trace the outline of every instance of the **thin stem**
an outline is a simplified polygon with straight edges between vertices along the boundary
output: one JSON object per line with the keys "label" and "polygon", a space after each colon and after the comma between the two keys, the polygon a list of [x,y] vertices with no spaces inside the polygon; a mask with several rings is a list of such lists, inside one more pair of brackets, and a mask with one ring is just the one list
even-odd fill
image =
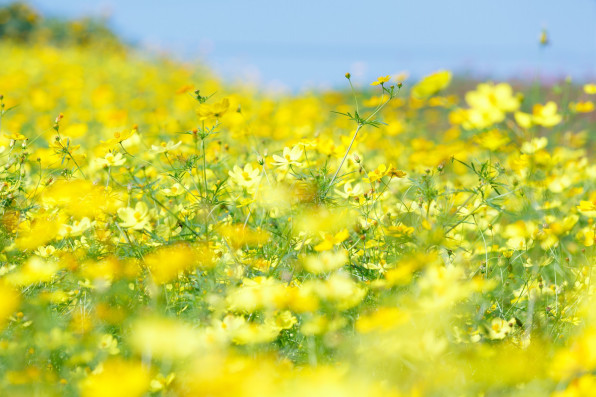
{"label": "thin stem", "polygon": [[203,159],[203,176],[204,182],[205,196],[205,200],[207,200],[208,188],[207,184],[206,167],[206,159],[205,144],[205,140],[207,136],[205,134],[205,123],[206,122],[202,121],[201,142],[202,151]]}
{"label": "thin stem", "polygon": [[358,126],[352,138],[348,148],[345,153],[339,166],[329,184],[328,190],[333,186],[333,182],[334,182],[346,159],[349,153],[357,135],[363,124],[358,124]]}

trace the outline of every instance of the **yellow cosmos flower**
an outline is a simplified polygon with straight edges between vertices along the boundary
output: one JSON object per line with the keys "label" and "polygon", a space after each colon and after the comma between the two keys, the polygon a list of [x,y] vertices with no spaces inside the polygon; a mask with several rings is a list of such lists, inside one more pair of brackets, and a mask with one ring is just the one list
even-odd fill
{"label": "yellow cosmos flower", "polygon": [[151,147],[151,151],[157,154],[162,153],[170,152],[178,148],[182,143],[182,141],[175,143],[172,141],[168,141],[170,142],[162,142],[158,145],[152,145]]}
{"label": "yellow cosmos flower", "polygon": [[112,359],[100,365],[86,378],[81,383],[81,397],[141,397],[149,388],[151,378],[148,371],[140,362],[124,361],[120,359]]}
{"label": "yellow cosmos flower", "polygon": [[117,153],[115,154],[111,152],[109,152],[102,158],[97,159],[97,163],[102,167],[116,166],[120,166],[126,162],[126,160],[121,153]]}
{"label": "yellow cosmos flower", "polygon": [[389,75],[385,76],[383,76],[376,78],[378,79],[369,85],[373,85],[372,86],[382,85],[387,82],[391,79],[391,76]]}
{"label": "yellow cosmos flower", "polygon": [[444,70],[442,70],[425,77],[412,88],[412,96],[416,98],[421,99],[427,98],[434,95],[440,91],[444,89],[450,84],[452,76],[451,72]]}
{"label": "yellow cosmos flower", "polygon": [[21,140],[25,140],[28,138],[23,135],[17,132],[14,132],[10,133],[4,134],[6,138],[17,141]]}
{"label": "yellow cosmos flower", "polygon": [[474,139],[478,144],[487,149],[494,151],[503,147],[510,141],[509,137],[499,130],[497,129],[493,129],[475,137]]}
{"label": "yellow cosmos flower", "polygon": [[347,263],[348,259],[347,253],[344,249],[337,252],[326,251],[318,255],[309,255],[304,260],[304,268],[311,273],[317,274],[330,272],[340,268]]}
{"label": "yellow cosmos flower", "polygon": [[574,112],[579,113],[588,113],[593,111],[595,107],[593,102],[589,101],[584,101],[586,102],[576,102],[578,103],[573,102],[569,103],[569,109]]}
{"label": "yellow cosmos flower", "polygon": [[118,215],[123,222],[119,223],[121,227],[128,228],[135,230],[151,229],[150,224],[151,217],[147,206],[144,202],[140,201],[136,204],[134,209],[129,207],[125,208],[121,208],[117,210]]}
{"label": "yellow cosmos flower", "polygon": [[596,94],[596,84],[587,84],[583,86],[583,89],[586,94],[592,95]]}
{"label": "yellow cosmos flower", "polygon": [[260,173],[261,171],[257,168],[255,168],[249,163],[242,168],[236,165],[234,166],[232,170],[228,172],[232,182],[239,186],[243,187],[250,190],[257,186],[261,178]]}
{"label": "yellow cosmos flower", "polygon": [[508,321],[498,318],[492,320],[489,330],[489,336],[491,339],[498,340],[503,339],[513,331],[511,324],[515,324],[515,320]]}
{"label": "yellow cosmos flower", "polygon": [[347,229],[345,229],[333,235],[331,234],[325,234],[322,242],[313,248],[317,251],[324,251],[332,249],[334,246],[339,244],[344,241],[349,237],[349,233]]}
{"label": "yellow cosmos flower", "polygon": [[229,98],[224,98],[219,103],[211,104],[203,104],[199,107],[197,111],[197,116],[198,114],[200,120],[204,120],[217,119],[224,115],[228,110],[230,106]]}
{"label": "yellow cosmos flower", "polygon": [[581,213],[587,216],[591,217],[595,217],[596,215],[596,200],[582,201],[584,200],[580,201],[580,205],[576,207]]}
{"label": "yellow cosmos flower", "polygon": [[549,101],[544,105],[538,104],[534,105],[533,110],[533,117],[532,119],[534,124],[546,127],[552,127],[558,124],[562,121],[562,116],[559,114],[557,114],[557,105],[554,101]]}
{"label": "yellow cosmos flower", "polygon": [[187,188],[183,186],[179,183],[175,183],[169,188],[165,188],[161,190],[164,195],[169,197],[173,197],[182,195],[187,189]]}
{"label": "yellow cosmos flower", "polygon": [[116,145],[121,143],[130,138],[137,132],[137,128],[133,126],[133,129],[120,132],[116,132],[113,134],[113,138],[106,141],[101,141],[101,146],[107,149],[111,149]]}
{"label": "yellow cosmos flower", "polygon": [[300,166],[303,164],[299,161],[303,154],[303,150],[298,144],[291,149],[287,147],[284,148],[282,156],[273,155],[273,159],[275,160],[274,165],[278,166],[287,167],[290,165]]}

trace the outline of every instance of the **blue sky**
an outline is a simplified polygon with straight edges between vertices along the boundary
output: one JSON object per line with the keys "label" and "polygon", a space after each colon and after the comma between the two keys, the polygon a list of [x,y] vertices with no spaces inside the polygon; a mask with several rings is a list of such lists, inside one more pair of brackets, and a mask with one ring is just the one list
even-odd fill
{"label": "blue sky", "polygon": [[[85,15],[109,15],[110,25],[126,39],[147,48],[166,50],[185,59],[203,59],[225,78],[257,81],[264,86],[292,88],[331,86],[345,83],[343,76],[349,70],[357,81],[364,83],[382,75],[406,71],[414,78],[442,68],[498,79],[543,77],[551,78],[569,75],[578,80],[596,76],[596,0],[461,0],[359,1],[219,0],[201,1],[179,0],[162,1],[118,0],[85,1],[67,0],[32,0],[32,4],[46,14],[73,17]],[[537,45],[542,28],[547,28],[551,43],[546,49]]]}

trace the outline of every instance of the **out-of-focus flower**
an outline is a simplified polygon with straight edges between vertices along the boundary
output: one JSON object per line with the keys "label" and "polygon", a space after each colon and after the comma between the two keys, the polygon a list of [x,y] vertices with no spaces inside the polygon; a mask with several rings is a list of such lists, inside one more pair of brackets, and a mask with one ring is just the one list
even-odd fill
{"label": "out-of-focus flower", "polygon": [[143,201],[138,201],[134,208],[127,207],[118,209],[118,215],[123,222],[120,223],[121,226],[125,228],[130,228],[136,230],[151,229],[150,224],[151,216],[147,206]]}

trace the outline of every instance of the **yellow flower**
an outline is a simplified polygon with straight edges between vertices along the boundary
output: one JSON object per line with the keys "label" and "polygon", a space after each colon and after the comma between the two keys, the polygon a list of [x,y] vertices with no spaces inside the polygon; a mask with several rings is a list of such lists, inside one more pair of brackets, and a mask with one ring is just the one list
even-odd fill
{"label": "yellow flower", "polygon": [[139,362],[129,361],[125,361],[118,359],[112,359],[100,365],[86,378],[81,383],[81,397],[141,397],[149,389],[150,377],[147,369]]}
{"label": "yellow flower", "polygon": [[114,153],[110,152],[104,156],[104,158],[97,159],[97,163],[102,167],[116,166],[120,166],[126,162],[126,160],[121,153],[116,153],[114,156]]}
{"label": "yellow flower", "polygon": [[169,197],[173,197],[182,195],[186,190],[187,188],[183,186],[179,183],[175,183],[169,188],[165,188],[161,190],[164,195]]}
{"label": "yellow flower", "polygon": [[118,341],[110,334],[105,334],[103,335],[102,335],[97,346],[101,349],[106,351],[111,355],[119,354],[120,350],[118,347]]}
{"label": "yellow flower", "polygon": [[151,150],[155,153],[163,153],[172,151],[178,148],[182,143],[182,141],[175,143],[172,141],[170,141],[166,143],[162,142],[158,145],[153,145],[151,146]]}
{"label": "yellow flower", "polygon": [[389,75],[385,76],[383,76],[376,78],[378,79],[369,85],[373,85],[372,86],[382,85],[390,80],[391,76]]}
{"label": "yellow flower", "polygon": [[387,166],[384,164],[380,164],[375,170],[368,173],[368,178],[371,183],[379,180],[385,176],[401,178],[405,177],[407,175],[405,172],[398,170],[391,165]]}
{"label": "yellow flower", "polygon": [[499,149],[505,146],[510,140],[508,136],[497,129],[492,129],[484,133],[475,137],[474,140],[483,147],[492,151]]}
{"label": "yellow flower", "polygon": [[335,192],[342,197],[348,199],[352,197],[356,197],[359,196],[364,193],[364,191],[361,185],[362,184],[356,184],[353,186],[351,182],[346,182],[343,187],[343,191],[336,189]]}
{"label": "yellow flower", "polygon": [[545,137],[540,137],[538,138],[534,138],[529,142],[524,142],[521,147],[521,152],[527,154],[533,154],[543,149],[547,146],[549,140]]}
{"label": "yellow flower", "polygon": [[425,77],[412,88],[412,96],[419,99],[423,99],[434,95],[445,88],[450,84],[452,76],[451,72],[444,70],[442,70]]}
{"label": "yellow flower", "polygon": [[159,248],[144,258],[145,263],[151,272],[154,281],[159,284],[163,284],[174,280],[180,273],[193,268],[197,262],[195,256],[197,253],[187,244],[180,243],[173,245]]}
{"label": "yellow flower", "polygon": [[17,132],[14,132],[10,133],[4,134],[6,138],[17,141],[22,140],[26,140],[27,138],[23,135]]}
{"label": "yellow flower", "polygon": [[86,216],[79,221],[74,221],[72,225],[66,224],[61,224],[59,231],[59,236],[63,238],[66,237],[76,237],[81,235],[87,230],[93,226],[92,222]]}
{"label": "yellow flower", "polygon": [[343,229],[343,230],[334,235],[329,234],[325,234],[322,242],[313,248],[317,251],[324,251],[332,249],[334,246],[339,244],[344,241],[349,237],[349,233],[347,229]]}
{"label": "yellow flower", "polygon": [[587,216],[592,217],[596,217],[596,200],[585,201],[581,200],[583,201],[580,201],[580,205],[576,207],[580,212]]}
{"label": "yellow flower", "polygon": [[53,240],[57,235],[59,230],[58,226],[54,220],[45,218],[40,218],[31,222],[30,229],[23,231],[15,241],[17,247],[21,249],[26,249],[33,250]]}
{"label": "yellow flower", "polygon": [[298,144],[291,149],[287,147],[284,148],[282,156],[273,155],[273,159],[275,160],[274,165],[279,166],[286,167],[292,165],[300,166],[303,164],[298,161],[302,156],[303,150]]}
{"label": "yellow flower", "polygon": [[261,171],[257,168],[253,168],[253,166],[249,163],[242,168],[236,165],[234,166],[232,170],[228,172],[232,182],[239,186],[244,187],[248,190],[252,189],[258,185],[261,179],[260,174]]}
{"label": "yellow flower", "polygon": [[129,207],[125,208],[121,208],[117,210],[118,216],[124,221],[119,224],[125,228],[130,228],[136,230],[140,230],[145,229],[150,230],[151,228],[149,223],[151,219],[151,217],[147,206],[144,202],[140,201],[136,204],[134,209]]}
{"label": "yellow flower", "polygon": [[465,97],[470,109],[464,110],[459,116],[462,120],[462,124],[466,129],[479,128],[485,128],[497,123],[501,122],[505,119],[506,113],[516,111],[520,105],[520,101],[518,97],[513,94],[513,90],[509,84],[503,83],[495,85],[492,83],[484,83],[478,85],[476,90],[468,92]]}
{"label": "yellow flower", "polygon": [[133,323],[130,335],[130,343],[134,350],[140,355],[149,354],[159,359],[173,360],[182,359],[190,355],[195,354],[200,342],[197,330],[188,324],[174,319],[158,318],[149,317],[138,320]]}
{"label": "yellow flower", "polygon": [[40,246],[35,252],[35,254],[42,257],[42,258],[46,258],[50,256],[56,251],[55,247],[54,247],[50,245],[46,246]]}
{"label": "yellow flower", "polygon": [[200,120],[207,120],[220,118],[220,117],[227,112],[230,106],[229,98],[224,98],[221,102],[210,105],[208,104],[201,104],[197,111],[197,116],[198,114]]}
{"label": "yellow flower", "polygon": [[398,223],[400,224],[390,226],[385,228],[384,229],[386,234],[393,237],[407,237],[412,235],[414,231],[414,228],[412,227],[407,226],[401,223]]}
{"label": "yellow flower", "polygon": [[18,307],[20,302],[20,296],[18,292],[12,287],[1,281],[0,286],[0,328],[1,330],[8,318]]}
{"label": "yellow flower", "polygon": [[355,326],[357,331],[361,333],[382,332],[390,331],[406,323],[410,320],[410,314],[395,307],[380,307],[373,312],[367,315],[360,316],[357,321]]}
{"label": "yellow flower", "polygon": [[11,273],[7,276],[7,281],[11,284],[17,286],[27,286],[33,284],[44,282],[50,282],[54,276],[60,269],[57,263],[51,261],[47,261],[37,256],[32,256],[18,271]]}
{"label": "yellow flower", "polygon": [[583,86],[584,92],[587,94],[592,95],[596,94],[596,84],[587,84]]}
{"label": "yellow flower", "polygon": [[337,252],[325,251],[318,255],[310,255],[305,258],[303,262],[304,263],[304,267],[308,272],[317,274],[330,272],[340,268],[347,263],[348,259],[347,252],[343,249]]}
{"label": "yellow flower", "polygon": [[124,131],[122,132],[116,132],[113,134],[113,138],[106,141],[101,141],[101,146],[109,150],[110,150],[116,145],[123,142],[131,137],[137,132],[137,128],[135,126],[133,129]]}
{"label": "yellow flower", "polygon": [[492,320],[489,330],[489,338],[496,340],[504,339],[507,335],[511,333],[512,329],[513,328],[509,325],[516,320],[508,321],[504,320],[500,318],[496,318]]}
{"label": "yellow flower", "polygon": [[519,126],[526,129],[531,127],[533,123],[532,120],[532,115],[530,114],[525,113],[521,112],[514,112],[514,117],[516,121]]}
{"label": "yellow flower", "polygon": [[550,127],[554,126],[558,124],[562,121],[562,116],[557,113],[557,105],[554,101],[549,101],[544,105],[538,104],[534,105],[533,110],[533,115],[532,119],[534,124],[540,125],[546,127]]}
{"label": "yellow flower", "polygon": [[588,113],[593,111],[595,107],[594,108],[594,103],[590,101],[587,101],[583,102],[579,102],[575,103],[573,102],[569,103],[569,109],[574,112],[579,113]]}

